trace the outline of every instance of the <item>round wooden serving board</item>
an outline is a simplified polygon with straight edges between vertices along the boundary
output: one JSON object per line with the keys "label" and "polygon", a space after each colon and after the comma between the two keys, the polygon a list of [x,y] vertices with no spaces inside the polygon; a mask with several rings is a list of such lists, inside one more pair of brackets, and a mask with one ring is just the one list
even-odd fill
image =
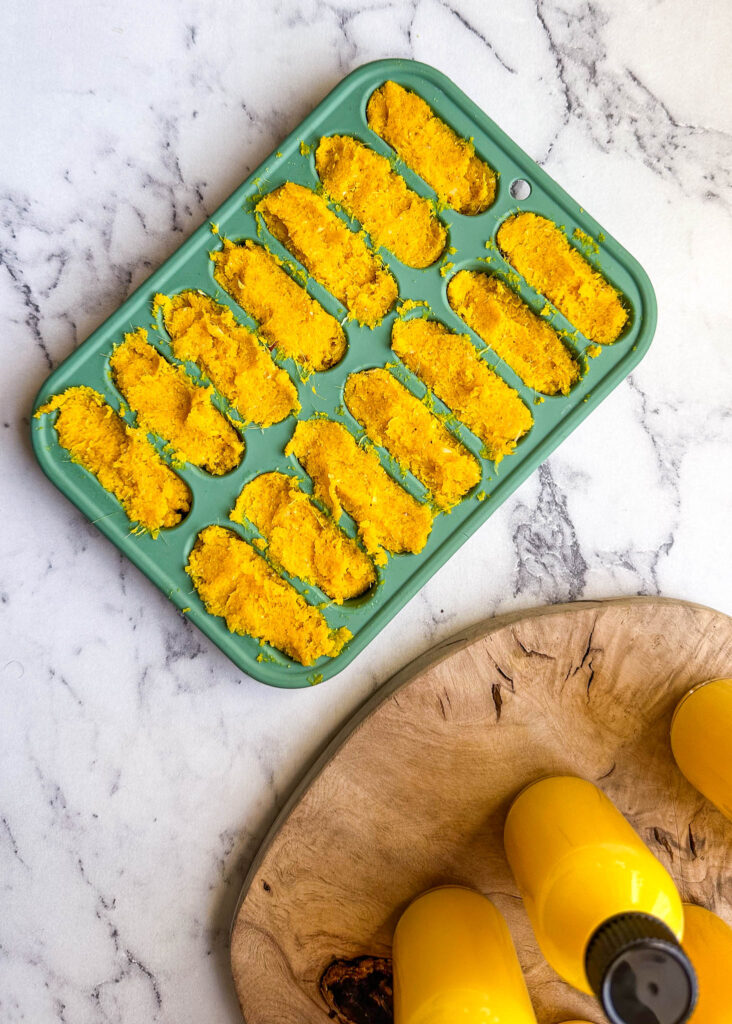
{"label": "round wooden serving board", "polygon": [[559,606],[489,621],[440,645],[396,676],[355,717],[321,755],[274,824],[249,872],[232,930],[231,959],[235,983],[246,1024],[323,1024],[337,1015],[326,1005],[319,986],[324,971],[335,959],[390,955],[392,933],[401,912],[416,894],[437,884],[455,882],[473,886],[491,898],[508,919],[540,1024],[581,1017],[597,1022],[603,1018],[595,1002],[562,983],[540,956],[503,853],[502,830],[509,803],[523,785],[547,773],[573,773],[598,782],[676,879],[684,900],[705,904],[732,923],[732,825],[683,779],[672,758],[668,736],[673,708],[682,694],[696,682],[732,673],[732,618],[701,606],[663,599],[638,599]]}

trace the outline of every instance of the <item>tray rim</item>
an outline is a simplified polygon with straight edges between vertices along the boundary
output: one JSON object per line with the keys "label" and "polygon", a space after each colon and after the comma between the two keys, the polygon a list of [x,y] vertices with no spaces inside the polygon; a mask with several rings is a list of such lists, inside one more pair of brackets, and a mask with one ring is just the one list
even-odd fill
{"label": "tray rim", "polygon": [[126,328],[128,310],[150,292],[165,275],[172,262],[185,260],[210,234],[210,224],[240,206],[245,192],[267,173],[279,149],[303,137],[333,97],[377,73],[387,78],[402,72],[415,73],[439,89],[472,120],[559,205],[603,231],[603,246],[627,271],[637,287],[642,304],[638,334],[634,344],[623,356],[621,362],[602,377],[585,401],[576,403],[502,483],[501,501],[481,504],[472,512],[465,531],[454,531],[417,567],[406,582],[353,637],[337,657],[313,666],[284,667],[264,661],[250,665],[247,658],[238,659],[219,646],[216,637],[218,618],[194,607],[187,616],[242,673],[266,684],[285,689],[305,688],[338,675],[367,647],[370,642],[493,513],[642,360],[652,342],[657,320],[657,305],[652,284],[641,264],[552,178],[443,72],[422,62],[401,58],[386,58],[362,64],[340,80],[306,116],[188,238],[127,297],[121,305],[47,376],[39,389],[32,406],[31,439],[35,456],[47,478],[182,612],[187,596],[166,590],[154,576],[153,561],[145,551],[118,538],[104,518],[94,520],[94,503],[75,488],[63,470],[64,463],[49,457],[33,415],[66,368],[88,357],[101,337]]}

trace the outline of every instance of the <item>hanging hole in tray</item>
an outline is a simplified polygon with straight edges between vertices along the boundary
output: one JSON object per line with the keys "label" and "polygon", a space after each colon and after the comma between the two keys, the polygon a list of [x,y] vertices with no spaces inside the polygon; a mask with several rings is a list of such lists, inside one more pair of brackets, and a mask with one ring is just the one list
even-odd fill
{"label": "hanging hole in tray", "polygon": [[532,188],[530,183],[526,179],[518,178],[513,180],[510,186],[510,193],[513,198],[520,201],[528,199],[531,194]]}

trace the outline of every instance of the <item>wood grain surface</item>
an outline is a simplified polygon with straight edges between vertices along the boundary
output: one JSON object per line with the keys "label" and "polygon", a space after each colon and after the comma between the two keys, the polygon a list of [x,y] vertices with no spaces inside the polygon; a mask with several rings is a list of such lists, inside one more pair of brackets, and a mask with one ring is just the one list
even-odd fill
{"label": "wood grain surface", "polygon": [[641,598],[560,606],[490,620],[446,642],[399,673],[347,725],[309,771],[275,823],[249,872],[232,930],[231,959],[235,984],[246,1024],[322,1024],[332,1018],[318,988],[323,972],[336,958],[389,957],[392,933],[401,911],[417,893],[445,881],[473,885],[492,899],[508,919],[540,1024],[580,1017],[599,1022],[603,1017],[594,1001],[561,982],[540,955],[503,853],[502,830],[509,803],[523,785],[546,773],[573,773],[598,782],[677,880],[683,899],[713,908],[732,925],[732,826],[679,773],[672,758],[668,736],[672,712],[680,696],[695,683],[732,672],[732,619],[711,609],[665,599]]}

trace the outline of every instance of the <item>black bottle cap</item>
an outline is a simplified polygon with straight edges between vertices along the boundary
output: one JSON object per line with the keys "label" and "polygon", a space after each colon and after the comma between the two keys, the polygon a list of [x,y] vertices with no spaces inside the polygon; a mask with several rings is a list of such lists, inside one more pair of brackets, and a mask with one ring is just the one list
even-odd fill
{"label": "black bottle cap", "polygon": [[611,1024],[682,1024],[689,1019],[697,1000],[697,985],[694,969],[672,931],[659,919],[651,915],[633,912],[617,915],[609,919],[598,928],[588,943],[585,960],[586,973],[590,986],[600,1002]]}

